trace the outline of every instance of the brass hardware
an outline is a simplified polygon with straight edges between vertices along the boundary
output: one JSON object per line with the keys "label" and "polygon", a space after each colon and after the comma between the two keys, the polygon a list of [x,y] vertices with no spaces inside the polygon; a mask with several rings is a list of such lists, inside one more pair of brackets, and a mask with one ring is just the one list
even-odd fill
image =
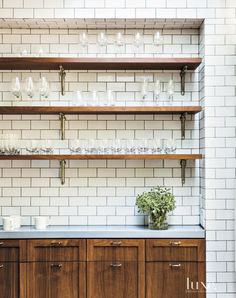
{"label": "brass hardware", "polygon": [[184,66],[181,70],[180,74],[181,80],[181,95],[185,95],[185,79],[187,68],[187,66]]}
{"label": "brass hardware", "polygon": [[177,269],[181,267],[181,264],[169,264],[169,267],[175,269],[176,268]]}
{"label": "brass hardware", "polygon": [[181,169],[181,175],[182,187],[185,183],[185,176],[186,164],[186,160],[185,159],[181,159],[180,161]]}
{"label": "brass hardware", "polygon": [[51,246],[61,246],[62,244],[62,242],[58,241],[60,242],[51,242]]}
{"label": "brass hardware", "polygon": [[64,95],[65,93],[65,81],[66,73],[62,65],[59,66],[60,71],[59,72],[61,87],[61,94]]}
{"label": "brass hardware", "polygon": [[62,268],[62,264],[51,264],[51,267],[52,269],[55,268],[60,270]]}
{"label": "brass hardware", "polygon": [[187,113],[185,112],[186,113],[182,113],[180,117],[181,125],[181,138],[184,139],[185,139],[185,125]]}
{"label": "brass hardware", "polygon": [[111,245],[115,246],[119,246],[123,244],[122,243],[121,241],[113,241],[112,240]]}
{"label": "brass hardware", "polygon": [[4,267],[3,263],[1,266],[0,264],[0,269],[4,268]]}
{"label": "brass hardware", "polygon": [[4,242],[0,242],[0,246],[4,245]]}
{"label": "brass hardware", "polygon": [[122,267],[122,266],[121,262],[120,264],[113,264],[113,263],[109,265],[113,268],[118,268]]}
{"label": "brass hardware", "polygon": [[60,128],[61,132],[60,130],[61,136],[61,140],[64,140],[65,138],[65,125],[66,117],[64,113],[60,113],[59,115],[60,123],[61,123]]}
{"label": "brass hardware", "polygon": [[61,184],[64,185],[65,183],[65,168],[66,162],[65,160],[61,160],[60,163],[60,174]]}
{"label": "brass hardware", "polygon": [[170,245],[173,246],[177,246],[181,245],[181,242],[179,241],[170,241]]}

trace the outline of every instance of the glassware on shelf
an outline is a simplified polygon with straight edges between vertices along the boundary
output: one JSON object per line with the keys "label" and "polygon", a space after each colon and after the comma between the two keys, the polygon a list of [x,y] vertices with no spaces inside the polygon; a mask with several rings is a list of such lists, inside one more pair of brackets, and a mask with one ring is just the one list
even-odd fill
{"label": "glassware on shelf", "polygon": [[138,33],[135,33],[134,37],[134,41],[133,43],[134,47],[134,51],[135,53],[139,53],[140,50],[143,44],[143,38],[140,32],[136,32]]}
{"label": "glassware on shelf", "polygon": [[105,50],[108,42],[107,37],[105,33],[106,32],[100,32],[98,35],[99,53],[100,52],[101,54],[106,52],[105,51]]}
{"label": "glassware on shelf", "polygon": [[142,100],[145,100],[148,94],[149,83],[149,79],[148,78],[144,78],[141,84],[141,92]]}
{"label": "glassware on shelf", "polygon": [[41,98],[46,99],[48,98],[50,92],[49,83],[46,78],[47,77],[42,77],[39,82],[39,93],[41,97]]}
{"label": "glassware on shelf", "polygon": [[34,96],[34,84],[33,79],[32,77],[28,77],[27,79],[26,77],[25,84],[25,91],[28,97],[31,98]]}
{"label": "glassware on shelf", "polygon": [[79,90],[77,90],[77,91],[73,93],[73,96],[71,100],[71,105],[74,106],[83,106],[84,104],[83,96],[81,91]]}
{"label": "glassware on shelf", "polygon": [[164,142],[164,148],[163,146],[164,153],[168,154],[175,153],[176,151],[176,147],[175,140],[173,139],[165,139]]}
{"label": "glassware on shelf", "polygon": [[169,80],[167,89],[168,99],[170,101],[174,100],[173,99],[174,93],[174,82],[171,78],[171,80]]}
{"label": "glassware on shelf", "polygon": [[15,134],[9,133],[11,134],[6,134],[1,136],[0,143],[0,154],[7,155],[19,155],[21,151],[21,146],[19,138],[17,134]]}
{"label": "glassware on shelf", "polygon": [[145,139],[142,139],[138,140],[138,146],[137,148],[138,154],[148,154],[149,149],[148,148],[148,141]]}
{"label": "glassware on shelf", "polygon": [[79,41],[82,47],[82,53],[84,56],[87,52],[88,43],[89,41],[88,36],[86,32],[82,32],[79,36]]}
{"label": "glassware on shelf", "polygon": [[115,46],[116,44],[117,52],[120,53],[121,53],[125,43],[124,37],[122,33],[123,32],[118,32],[116,35]]}
{"label": "glassware on shelf", "polygon": [[53,149],[52,142],[51,140],[43,140],[42,142],[41,149],[42,153],[48,154],[52,154],[53,153]]}
{"label": "glassware on shelf", "polygon": [[162,90],[161,89],[161,84],[160,80],[156,79],[154,85],[154,100],[157,102],[160,96]]}
{"label": "glassware on shelf", "polygon": [[162,45],[163,41],[163,36],[162,36],[160,31],[157,31],[154,35],[153,43],[155,47],[157,53],[158,53],[161,45]]}
{"label": "glassware on shelf", "polygon": [[90,102],[90,105],[93,106],[97,106],[98,104],[98,91],[94,90],[92,92],[92,98]]}
{"label": "glassware on shelf", "polygon": [[114,106],[115,104],[114,96],[114,92],[112,90],[108,90],[107,93],[107,102],[108,106]]}
{"label": "glassware on shelf", "polygon": [[21,83],[19,77],[15,77],[12,81],[11,90],[12,90],[12,94],[18,99],[20,99],[22,94],[21,85]]}

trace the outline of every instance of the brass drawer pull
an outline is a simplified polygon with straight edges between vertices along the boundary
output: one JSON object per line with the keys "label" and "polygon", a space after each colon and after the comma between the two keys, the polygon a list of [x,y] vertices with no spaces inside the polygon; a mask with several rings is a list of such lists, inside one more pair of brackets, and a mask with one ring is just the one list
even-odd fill
{"label": "brass drawer pull", "polygon": [[60,270],[62,268],[62,264],[51,264],[51,267],[52,269],[55,268]]}
{"label": "brass drawer pull", "polygon": [[4,242],[0,242],[0,246],[4,245]]}
{"label": "brass drawer pull", "polygon": [[120,264],[116,264],[112,263],[109,265],[113,268],[118,268],[122,267],[122,266],[121,262]]}
{"label": "brass drawer pull", "polygon": [[62,242],[58,241],[60,242],[51,242],[51,246],[56,247],[57,246],[61,246],[62,244]]}
{"label": "brass drawer pull", "polygon": [[0,264],[0,269],[4,268],[4,267],[3,263],[1,266]]}
{"label": "brass drawer pull", "polygon": [[176,269],[181,267],[181,264],[169,264],[169,267],[173,269]]}
{"label": "brass drawer pull", "polygon": [[181,241],[170,241],[169,245],[170,244],[172,246],[180,246],[181,245]]}
{"label": "brass drawer pull", "polygon": [[111,245],[115,246],[119,246],[123,244],[122,243],[121,241],[113,241],[112,240]]}

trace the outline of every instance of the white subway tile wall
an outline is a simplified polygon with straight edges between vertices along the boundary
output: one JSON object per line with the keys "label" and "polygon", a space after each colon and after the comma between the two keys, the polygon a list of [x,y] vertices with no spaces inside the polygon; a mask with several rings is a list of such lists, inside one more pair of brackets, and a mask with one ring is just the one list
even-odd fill
{"label": "white subway tile wall", "polygon": [[[235,103],[235,64],[236,0],[198,0],[174,1],[168,0],[124,1],[109,0],[103,1],[75,1],[71,8],[72,1],[57,1],[52,8],[48,8],[48,1],[39,0],[32,8],[32,1],[0,1],[1,18],[9,18],[8,23],[2,19],[1,24],[4,28],[18,24],[17,17],[58,18],[57,20],[37,20],[44,29],[50,26],[57,28],[62,21],[69,27],[71,22],[61,20],[60,8],[68,9],[62,17],[86,18],[86,22],[95,22],[87,18],[114,16],[114,27],[120,26],[122,18],[163,18],[162,22],[171,18],[180,18],[172,21],[173,26],[183,27],[185,17],[205,19],[200,30],[199,53],[204,56],[204,63],[199,72],[199,78],[190,79],[195,82],[199,81],[199,89],[190,89],[192,97],[189,102],[189,95],[184,99],[190,104],[199,99],[205,110],[200,116],[199,130],[187,131],[187,139],[192,141],[195,134],[200,135],[200,150],[206,157],[200,164],[200,174],[196,165],[189,163],[187,183],[185,187],[173,186],[178,198],[178,210],[171,217],[171,223],[187,223],[188,219],[194,220],[194,216],[198,217],[200,204],[201,223],[206,227],[207,255],[207,298],[235,298],[236,286],[234,263],[235,259],[234,230],[235,172],[236,162],[235,141],[236,137],[235,128],[236,118]],[[54,224],[143,224],[143,217],[131,214],[131,209],[120,210],[120,208],[134,208],[135,194],[158,183],[165,184],[179,183],[179,166],[177,162],[166,162],[156,161],[117,162],[113,161],[71,161],[66,165],[69,176],[66,181],[66,186],[61,187],[58,178],[58,163],[46,161],[18,162],[2,161],[0,173],[1,179],[1,213],[5,214],[35,212],[39,214],[41,208],[45,207],[51,214]],[[95,117],[80,116],[78,122],[74,118],[67,132],[67,137],[81,136],[89,121],[106,121],[117,136],[124,133],[122,123],[135,119],[135,123],[141,119],[136,117],[117,117],[119,128],[114,127],[114,117],[100,116]],[[5,116],[1,118],[1,129],[12,130],[14,122],[21,120],[31,122],[48,121],[55,139],[59,137],[57,117],[39,116]],[[192,41],[181,44],[166,37],[165,51],[170,55],[197,55],[196,48]],[[41,42],[45,52],[58,53],[55,44],[59,44],[57,30],[51,32],[50,41],[44,34],[31,30],[32,35],[41,35]],[[126,73],[121,72],[119,76],[110,76],[106,73],[90,81],[100,83],[104,75],[108,82],[119,83],[117,82],[135,83],[136,79],[126,77]],[[10,42],[1,37],[0,52],[6,54],[16,53],[16,48],[24,47],[17,40]],[[84,207],[99,208],[103,206],[117,209],[115,215],[93,214],[93,208],[84,215],[80,214]],[[7,95],[7,74],[11,76],[11,72],[6,72],[1,78],[2,104],[11,103]],[[29,130],[18,130],[23,136],[42,138],[47,136],[47,131],[36,126],[32,136]],[[96,177],[105,178],[111,185],[103,187],[90,187],[91,179]],[[135,183],[133,179],[142,178],[136,174],[143,169],[147,176],[143,177],[145,186],[136,186],[126,185],[127,181]],[[77,54],[76,43],[69,46],[65,43],[60,49],[61,54]],[[158,136],[166,121],[175,121],[176,119],[154,116],[155,121],[159,123]],[[154,121],[145,115],[147,128],[156,136]],[[18,33],[4,29],[1,35],[30,35],[28,31]],[[59,208],[74,208],[78,214],[68,215],[73,210],[69,209],[61,216]],[[58,90],[58,75],[50,72],[55,82],[55,95]],[[143,129],[126,130],[126,135],[132,136]],[[35,26],[35,21],[25,19],[24,27]],[[27,49],[36,52],[39,43],[30,46],[26,43]],[[123,178],[122,185],[114,186],[115,180],[109,179]],[[72,192],[77,189],[79,196],[68,196],[67,191]],[[23,178],[24,187],[17,185],[17,179]],[[130,26],[139,26],[135,21],[129,21]],[[121,99],[134,100],[130,95],[125,99],[123,92]],[[67,83],[67,90],[72,90],[71,85]],[[62,102],[58,95],[55,102]],[[88,88],[86,80],[82,86]],[[80,22],[80,28],[87,27]],[[22,208],[36,208],[30,211]],[[185,210],[189,211],[193,214],[185,214]],[[32,168],[36,177],[31,175]],[[73,82],[78,83],[79,76]],[[106,176],[105,170],[111,170]],[[92,134],[100,133],[92,130]],[[164,135],[169,132],[165,128]],[[39,73],[33,73],[39,77]]]}

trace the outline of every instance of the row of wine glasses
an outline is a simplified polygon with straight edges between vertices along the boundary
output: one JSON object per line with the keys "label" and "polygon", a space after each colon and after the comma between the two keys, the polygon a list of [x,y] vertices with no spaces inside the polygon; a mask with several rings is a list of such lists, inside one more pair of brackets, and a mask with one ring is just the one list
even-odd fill
{"label": "row of wine glasses", "polygon": [[76,96],[74,96],[72,101],[72,105],[91,106],[115,106],[115,100],[114,93],[112,90],[108,90],[105,92],[100,92],[95,90],[91,92],[87,92],[85,93],[89,93],[89,97],[85,97],[83,91],[76,91]]}
{"label": "row of wine glasses", "polygon": [[33,78],[32,77],[28,77],[26,78],[24,83],[22,83],[19,77],[15,77],[12,81],[12,87],[11,85],[12,93],[16,99],[20,99],[22,96],[23,92],[29,97],[27,98],[31,98],[34,96],[35,92],[39,92],[39,95],[43,98],[47,99],[49,95],[50,91],[49,83],[45,76],[41,78],[40,78],[39,82],[34,82]]}
{"label": "row of wine glasses", "polygon": [[175,139],[148,139],[150,140],[144,139],[135,140],[119,139],[83,139],[79,140],[70,140],[70,149],[72,153],[83,154],[169,154],[177,152],[176,151]]}
{"label": "row of wine glasses", "polygon": [[[156,79],[154,83],[154,96],[155,100],[158,100],[160,96],[160,95],[164,90],[164,83],[163,83],[158,79]],[[141,91],[142,99],[145,100],[149,92],[149,80],[148,78],[144,78],[141,85]],[[174,92],[174,82],[171,78],[168,83],[167,88],[168,99],[173,100]]]}
{"label": "row of wine glasses", "polygon": [[19,139],[18,135],[11,133],[7,134],[1,135],[0,142],[0,154],[11,155],[16,155],[20,154]]}
{"label": "row of wine glasses", "polygon": [[[118,32],[115,37],[113,42],[118,49],[118,51],[122,49],[121,48],[125,46],[125,37],[122,32]],[[97,37],[97,41],[99,46],[101,50],[107,46],[108,44],[108,38],[105,32],[100,32]],[[142,34],[140,32],[136,32],[134,35],[133,40],[133,46],[137,49],[141,47],[144,43],[144,39]],[[89,43],[89,38],[87,32],[82,32],[79,37],[79,41],[81,45],[84,49],[88,47]],[[163,42],[163,37],[160,32],[161,31],[156,31],[153,37],[153,44],[157,46],[161,45]]]}

